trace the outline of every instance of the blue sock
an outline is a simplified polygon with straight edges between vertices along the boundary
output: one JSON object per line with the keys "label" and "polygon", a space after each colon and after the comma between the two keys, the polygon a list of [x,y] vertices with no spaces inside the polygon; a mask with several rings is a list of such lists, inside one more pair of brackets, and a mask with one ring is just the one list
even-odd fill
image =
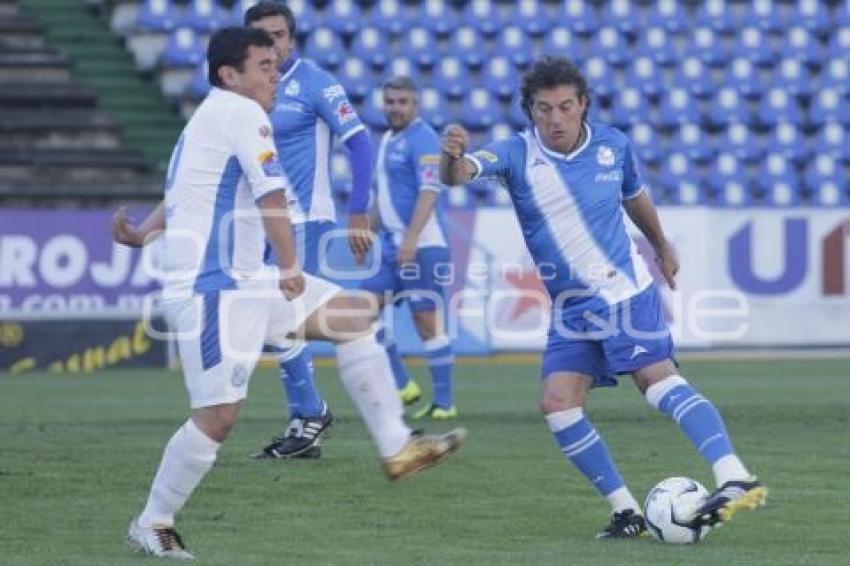
{"label": "blue sock", "polygon": [[449,338],[445,336],[441,336],[429,340],[424,343],[432,378],[434,403],[443,408],[447,409],[453,407],[453,371],[454,359],[453,352]]}
{"label": "blue sock", "polygon": [[621,476],[614,463],[606,444],[587,418],[583,414],[582,409],[572,409],[546,415],[547,422],[561,450],[568,458],[604,497],[625,486]]}
{"label": "blue sock", "polygon": [[671,417],[709,463],[713,464],[723,457],[734,453],[732,444],[721,417],[715,406],[698,392],[681,376],[672,376],[649,387],[646,392],[646,399],[661,412]]}
{"label": "blue sock", "polygon": [[409,375],[402,361],[395,342],[388,334],[384,326],[381,326],[376,334],[376,338],[379,344],[383,346],[386,351],[391,367],[396,386],[399,391],[405,388],[410,380]]}
{"label": "blue sock", "polygon": [[[317,391],[315,383],[313,366],[311,354],[308,346],[304,345],[295,356],[280,363],[280,378],[289,402],[290,417],[313,417],[320,416],[324,409],[324,404]],[[285,352],[282,357],[289,356],[291,352]]]}

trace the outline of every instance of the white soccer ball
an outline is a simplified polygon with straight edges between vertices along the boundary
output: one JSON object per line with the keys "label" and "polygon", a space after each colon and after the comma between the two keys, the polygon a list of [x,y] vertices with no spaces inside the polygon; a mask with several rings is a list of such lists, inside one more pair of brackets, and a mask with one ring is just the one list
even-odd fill
{"label": "white soccer ball", "polygon": [[693,513],[704,501],[710,495],[705,487],[690,478],[680,477],[672,477],[664,480],[651,489],[646,498],[644,516],[648,529],[654,538],[666,543],[679,544],[690,544],[700,542],[707,534],[711,527],[705,526],[695,528],[688,525],[687,520],[692,517]]}

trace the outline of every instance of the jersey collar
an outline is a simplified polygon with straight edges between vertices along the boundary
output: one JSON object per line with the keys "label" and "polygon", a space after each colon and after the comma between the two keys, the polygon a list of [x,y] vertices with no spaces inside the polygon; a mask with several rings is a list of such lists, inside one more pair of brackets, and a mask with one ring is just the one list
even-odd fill
{"label": "jersey collar", "polygon": [[400,136],[410,129],[416,124],[421,121],[421,117],[417,117],[401,130],[395,133],[392,132],[392,129],[388,129],[387,131],[390,135],[389,138],[394,139]]}
{"label": "jersey collar", "polygon": [[582,145],[568,155],[564,155],[553,151],[547,148],[540,138],[536,127],[533,128],[533,133],[538,144],[544,153],[551,158],[568,161],[572,160],[582,152],[589,144],[591,140],[592,131],[587,121],[582,123],[585,129],[586,139]]}
{"label": "jersey collar", "polygon": [[280,83],[288,79],[300,63],[302,61],[296,55],[292,55],[289,59],[282,64],[280,68],[282,75],[280,79]]}

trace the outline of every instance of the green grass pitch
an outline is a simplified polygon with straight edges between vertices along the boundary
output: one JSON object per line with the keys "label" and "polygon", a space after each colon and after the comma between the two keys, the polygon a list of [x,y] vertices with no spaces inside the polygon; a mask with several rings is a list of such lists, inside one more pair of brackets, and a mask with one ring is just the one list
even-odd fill
{"label": "green grass pitch", "polygon": [[[234,566],[276,564],[405,565],[480,564],[661,565],[848,564],[850,429],[850,361],[824,361],[689,362],[682,371],[721,408],[740,454],[771,490],[767,507],[743,513],[695,547],[671,547],[653,541],[597,542],[592,534],[607,521],[608,507],[560,454],[537,410],[537,366],[500,362],[458,366],[456,378],[460,423],[470,429],[467,444],[445,465],[405,481],[393,484],[383,479],[375,451],[331,369],[319,369],[319,382],[338,418],[320,461],[256,462],[247,458],[283,424],[279,386],[272,369],[257,372],[239,424],[219,455],[218,463],[178,518],[178,528],[202,564]],[[123,547],[128,520],[141,509],[165,440],[186,417],[186,399],[179,373],[162,371],[118,371],[89,375],[52,375],[0,376],[0,565],[114,565],[151,563]],[[639,499],[661,478],[686,474],[713,488],[709,469],[671,422],[649,408],[627,378],[618,389],[594,392],[588,412],[608,442],[626,480]],[[424,367],[414,368],[420,384],[428,384]]]}

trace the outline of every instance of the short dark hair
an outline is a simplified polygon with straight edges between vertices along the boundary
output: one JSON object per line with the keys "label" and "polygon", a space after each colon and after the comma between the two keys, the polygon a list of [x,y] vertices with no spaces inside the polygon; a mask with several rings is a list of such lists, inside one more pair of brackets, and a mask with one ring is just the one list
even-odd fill
{"label": "short dark hair", "polygon": [[586,79],[575,64],[565,57],[547,55],[539,58],[535,61],[531,68],[523,77],[521,88],[521,107],[530,120],[534,94],[541,90],[563,86],[573,86],[579,99],[585,98],[587,105],[583,116],[585,120],[590,107],[591,101],[590,93]]}
{"label": "short dark hair", "polygon": [[398,76],[393,76],[385,80],[382,85],[383,90],[391,89],[409,91],[417,95],[418,93],[418,87],[411,77],[404,75],[396,75]]}
{"label": "short dark hair", "polygon": [[244,63],[248,55],[248,48],[252,46],[257,47],[274,47],[274,41],[268,33],[261,29],[241,27],[226,27],[216,32],[211,38],[207,49],[208,79],[210,84],[217,87],[222,87],[223,83],[217,72],[222,66],[231,66],[242,72],[244,68]]}
{"label": "short dark hair", "polygon": [[268,17],[281,16],[286,20],[290,37],[294,39],[296,32],[296,23],[294,14],[288,6],[280,2],[273,0],[262,0],[244,12],[244,25],[249,26],[257,21]]}

